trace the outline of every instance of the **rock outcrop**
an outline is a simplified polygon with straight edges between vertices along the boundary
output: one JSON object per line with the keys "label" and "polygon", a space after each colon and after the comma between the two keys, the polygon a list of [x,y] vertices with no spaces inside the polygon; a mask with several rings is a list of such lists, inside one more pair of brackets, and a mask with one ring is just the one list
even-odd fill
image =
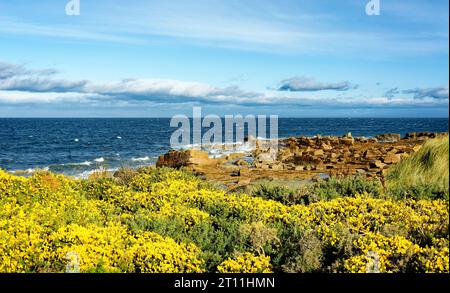
{"label": "rock outcrop", "polygon": [[427,139],[441,136],[446,134],[423,133],[409,133],[402,139],[399,134],[387,134],[379,135],[373,138],[359,137],[354,137],[349,133],[341,137],[331,136],[301,137],[292,137],[276,141],[256,141],[252,153],[241,153],[229,154],[223,158],[215,159],[210,158],[207,152],[195,150],[173,151],[159,157],[157,166],[178,168],[185,167],[205,176],[209,179],[223,184],[231,188],[235,188],[261,178],[268,178],[310,180],[317,177],[330,176],[340,177],[357,174],[368,177],[383,177],[390,166],[397,163],[418,151]]}
{"label": "rock outcrop", "polygon": [[173,150],[168,153],[160,156],[156,164],[157,167],[164,167],[177,168],[190,166],[195,165],[211,165],[219,163],[217,160],[209,158],[208,152],[197,150],[191,150],[177,151]]}
{"label": "rock outcrop", "polygon": [[401,139],[401,135],[399,134],[389,133],[391,134],[381,134],[374,137],[379,141],[384,142],[396,142],[400,140]]}

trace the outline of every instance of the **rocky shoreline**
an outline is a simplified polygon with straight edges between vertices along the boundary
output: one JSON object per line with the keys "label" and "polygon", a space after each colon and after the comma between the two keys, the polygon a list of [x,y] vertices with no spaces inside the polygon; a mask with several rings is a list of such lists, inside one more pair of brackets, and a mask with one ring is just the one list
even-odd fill
{"label": "rocky shoreline", "polygon": [[[350,132],[341,137],[334,136],[292,137],[275,141],[262,141],[250,137],[245,140],[251,147],[251,151],[244,153],[237,152],[218,158],[211,158],[207,151],[197,150],[173,150],[159,157],[156,167],[184,168],[203,176],[207,179],[224,185],[230,190],[247,185],[256,180],[263,179],[313,180],[317,178],[340,177],[358,174],[367,177],[378,177],[383,181],[387,169],[391,166],[410,156],[420,148],[426,140],[447,135],[447,133],[414,132],[416,133],[408,133],[403,137],[399,134],[381,134],[371,138],[361,137],[353,137]],[[278,143],[278,150],[273,147],[274,143]]]}

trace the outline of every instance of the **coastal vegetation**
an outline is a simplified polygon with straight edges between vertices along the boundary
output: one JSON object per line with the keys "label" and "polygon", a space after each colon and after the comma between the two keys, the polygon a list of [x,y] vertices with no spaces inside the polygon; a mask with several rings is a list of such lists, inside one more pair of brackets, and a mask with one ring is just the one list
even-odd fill
{"label": "coastal vegetation", "polygon": [[448,138],[428,141],[419,152],[390,169],[385,181],[357,177],[322,180],[299,187],[281,186],[269,181],[261,182],[244,192],[229,192],[186,171],[167,168],[146,167],[137,170],[123,169],[112,176],[103,173],[95,174],[88,179],[76,179],[43,171],[26,178],[0,171],[0,272],[64,272],[75,268],[81,272],[196,272],[395,272],[449,272],[449,225],[448,168],[448,142]]}
{"label": "coastal vegetation", "polygon": [[387,180],[388,186],[391,191],[398,196],[405,197],[428,198],[439,198],[446,197],[448,200],[449,180],[449,136],[429,140],[411,157],[403,160],[398,164],[389,169]]}

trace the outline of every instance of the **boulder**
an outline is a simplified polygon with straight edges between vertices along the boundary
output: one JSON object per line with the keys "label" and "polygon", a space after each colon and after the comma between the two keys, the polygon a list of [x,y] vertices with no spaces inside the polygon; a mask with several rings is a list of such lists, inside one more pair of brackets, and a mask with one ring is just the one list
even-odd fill
{"label": "boulder", "polygon": [[370,162],[370,168],[377,168],[382,169],[387,165],[379,160],[374,160]]}
{"label": "boulder", "polygon": [[329,145],[325,143],[322,143],[321,148],[322,149],[326,151],[332,150],[334,148]]}
{"label": "boulder", "polygon": [[399,154],[387,154],[384,159],[384,163],[389,164],[391,164],[400,162],[401,158],[401,155]]}
{"label": "boulder", "polygon": [[412,133],[408,133],[405,135],[405,139],[422,139],[435,138],[443,134],[438,133],[426,132],[410,132]]}
{"label": "boulder", "polygon": [[340,138],[339,141],[339,143],[347,146],[352,146],[354,144],[354,140],[353,138],[343,137],[345,138]]}
{"label": "boulder", "polygon": [[245,176],[249,176],[250,174],[250,169],[248,168],[240,168],[238,171],[238,176],[242,176],[241,177]]}
{"label": "boulder", "polygon": [[246,156],[246,154],[244,153],[230,153],[232,154],[228,154],[226,157],[227,162],[229,160],[235,160]]}
{"label": "boulder", "polygon": [[330,156],[332,159],[335,159],[339,157],[339,154],[335,153],[331,153]]}
{"label": "boulder", "polygon": [[381,153],[377,150],[369,149],[367,150],[363,153],[363,157],[368,159],[378,157],[380,154]]}
{"label": "boulder", "polygon": [[279,164],[275,164],[271,166],[271,169],[274,170],[283,170],[283,165]]}
{"label": "boulder", "polygon": [[216,160],[209,158],[209,154],[206,152],[198,150],[190,150],[180,151],[172,150],[165,154],[160,156],[156,164],[157,167],[162,167],[179,168],[184,166],[199,165],[206,165],[215,164]]}
{"label": "boulder", "polygon": [[401,135],[399,134],[390,133],[388,134],[382,134],[378,135],[375,137],[378,141],[385,142],[396,142],[400,140],[401,139]]}
{"label": "boulder", "polygon": [[352,138],[352,133],[351,132],[347,132],[343,137],[346,138]]}
{"label": "boulder", "polygon": [[255,159],[258,161],[263,162],[267,162],[267,163],[275,161],[278,155],[278,150],[274,148],[270,147],[268,149],[258,154]]}
{"label": "boulder", "polygon": [[323,156],[324,154],[324,150],[320,149],[319,150],[315,150],[313,153],[314,156]]}
{"label": "boulder", "polygon": [[247,160],[240,159],[238,160],[235,162],[234,161],[234,165],[241,166],[249,166],[249,162],[245,161]]}
{"label": "boulder", "polygon": [[394,148],[390,150],[389,149],[388,154],[396,154],[400,151],[398,149]]}

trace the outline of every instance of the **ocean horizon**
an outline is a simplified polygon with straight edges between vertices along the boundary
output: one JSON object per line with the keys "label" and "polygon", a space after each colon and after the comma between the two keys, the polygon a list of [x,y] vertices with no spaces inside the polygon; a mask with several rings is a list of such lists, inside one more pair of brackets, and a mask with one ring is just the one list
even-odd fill
{"label": "ocean horizon", "polygon": [[[177,128],[170,127],[170,118],[0,118],[0,168],[8,171],[32,174],[35,169],[42,169],[73,176],[85,178],[100,167],[113,172],[121,167],[130,167],[134,168],[155,164],[158,156],[170,150],[170,137]],[[404,135],[409,132],[449,132],[449,118],[279,118],[278,137],[327,135],[340,136],[350,132],[355,136],[371,137],[383,133],[398,133]],[[220,151],[216,151],[215,155],[220,155]],[[202,133],[209,129],[203,128]]]}

